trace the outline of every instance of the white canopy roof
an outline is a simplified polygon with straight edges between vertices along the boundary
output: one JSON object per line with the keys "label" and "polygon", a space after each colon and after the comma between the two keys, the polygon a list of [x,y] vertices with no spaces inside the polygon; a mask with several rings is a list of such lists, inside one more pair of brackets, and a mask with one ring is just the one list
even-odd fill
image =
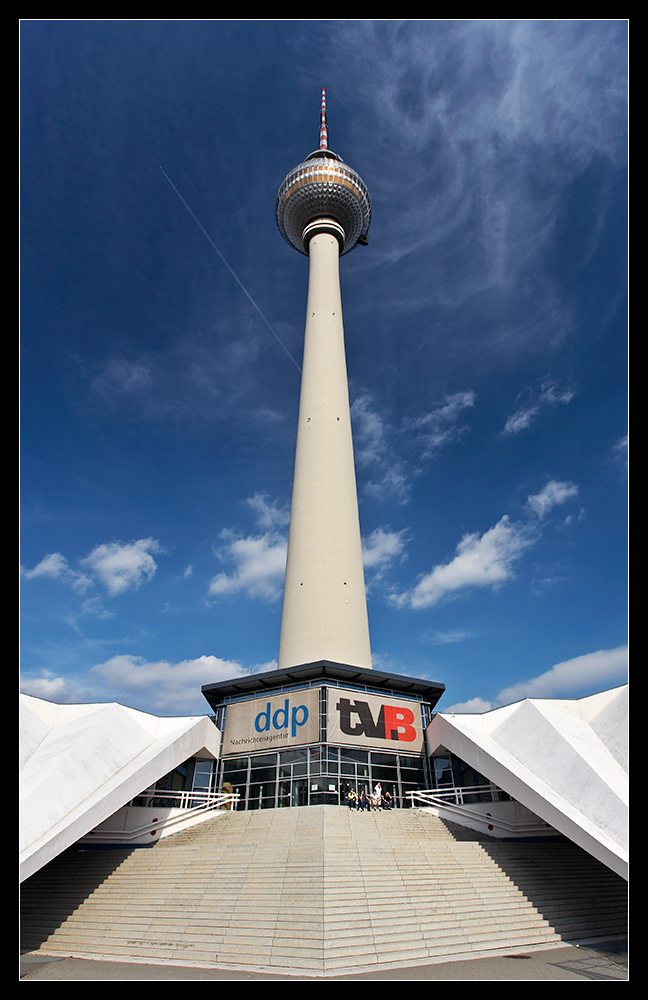
{"label": "white canopy roof", "polygon": [[97,826],[138,794],[191,756],[216,758],[219,752],[220,732],[207,717],[160,718],[116,704],[57,705],[31,696],[20,695],[20,801],[21,817],[20,844],[21,880],[27,877]]}
{"label": "white canopy roof", "polygon": [[578,700],[528,699],[482,714],[437,714],[427,729],[429,754],[445,748],[470,765],[564,835],[568,837],[619,874],[627,878],[628,850],[628,687],[624,686]]}

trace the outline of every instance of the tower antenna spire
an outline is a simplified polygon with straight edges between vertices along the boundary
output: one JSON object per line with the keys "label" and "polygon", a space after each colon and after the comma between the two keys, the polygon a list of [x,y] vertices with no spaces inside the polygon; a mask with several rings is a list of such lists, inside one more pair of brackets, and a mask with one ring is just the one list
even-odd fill
{"label": "tower antenna spire", "polygon": [[322,88],[322,93],[320,113],[320,140],[319,149],[328,149],[328,130],[327,123],[326,100],[325,88]]}

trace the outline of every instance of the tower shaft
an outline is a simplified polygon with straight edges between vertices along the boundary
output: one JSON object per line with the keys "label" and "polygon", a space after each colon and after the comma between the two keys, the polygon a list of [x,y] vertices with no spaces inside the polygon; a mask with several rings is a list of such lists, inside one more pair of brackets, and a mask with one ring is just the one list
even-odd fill
{"label": "tower shaft", "polygon": [[339,276],[340,245],[333,230],[341,228],[333,221],[318,220],[308,246],[310,268],[301,393],[278,667],[284,668],[323,659],[363,667],[371,667],[371,659],[353,451]]}

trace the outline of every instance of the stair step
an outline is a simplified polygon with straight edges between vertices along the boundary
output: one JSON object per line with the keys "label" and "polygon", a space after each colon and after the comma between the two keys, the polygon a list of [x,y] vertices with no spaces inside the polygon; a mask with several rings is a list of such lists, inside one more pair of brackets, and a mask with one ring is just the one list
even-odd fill
{"label": "stair step", "polygon": [[25,882],[22,905],[23,947],[55,954],[90,954],[141,959],[187,960],[210,964],[263,965],[323,972],[400,961],[419,961],[469,952],[515,947],[527,948],[624,932],[626,916],[626,883],[571,843],[508,844],[491,840],[412,810],[357,815],[342,807],[321,806],[222,815],[144,849],[67,852]]}

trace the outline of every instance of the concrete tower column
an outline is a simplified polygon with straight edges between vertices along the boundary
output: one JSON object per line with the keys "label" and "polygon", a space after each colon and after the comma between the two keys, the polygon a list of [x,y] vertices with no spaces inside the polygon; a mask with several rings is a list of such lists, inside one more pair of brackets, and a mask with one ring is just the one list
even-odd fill
{"label": "concrete tower column", "polygon": [[279,657],[280,669],[323,659],[370,668],[371,660],[350,414],[339,276],[340,245],[333,220],[320,220],[308,227],[310,267],[301,392]]}
{"label": "concrete tower column", "polygon": [[278,192],[275,211],[280,233],[295,250],[310,257],[309,283],[301,393],[282,623],[278,667],[282,669],[323,660],[370,669],[371,660],[350,416],[339,275],[339,257],[366,243],[372,208],[367,188],[360,176],[329,149],[325,94],[323,90],[320,112],[320,146],[287,175]]}

